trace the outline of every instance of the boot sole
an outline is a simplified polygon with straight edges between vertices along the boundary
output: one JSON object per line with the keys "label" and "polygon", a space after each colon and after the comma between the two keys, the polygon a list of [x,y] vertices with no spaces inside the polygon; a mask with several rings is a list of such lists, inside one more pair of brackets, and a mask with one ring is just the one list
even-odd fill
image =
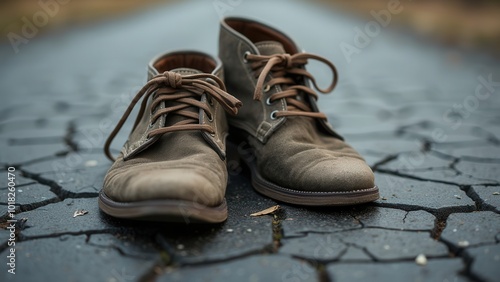
{"label": "boot sole", "polygon": [[279,186],[264,179],[258,172],[251,168],[252,178],[252,184],[255,190],[264,195],[279,201],[292,204],[308,206],[342,206],[362,204],[374,201],[379,199],[379,190],[377,186],[371,188],[353,191],[337,192],[314,192],[293,190]]}
{"label": "boot sole", "polygon": [[107,214],[114,217],[127,219],[140,220],[171,222],[194,223],[220,223],[225,221],[228,215],[226,199],[218,206],[214,207],[205,206],[201,204],[187,201],[177,200],[159,200],[132,202],[116,202],[108,197],[101,190],[98,202],[101,210]]}
{"label": "boot sole", "polygon": [[[370,188],[352,191],[332,192],[315,192],[295,190],[283,187],[268,181],[261,176],[257,169],[257,166],[254,160],[250,160],[240,155],[240,160],[244,162],[251,172],[251,180],[253,188],[258,192],[270,198],[283,202],[297,205],[310,206],[344,206],[361,204],[371,202],[379,199],[379,190],[377,186]],[[228,143],[232,151],[235,151],[233,143]]]}

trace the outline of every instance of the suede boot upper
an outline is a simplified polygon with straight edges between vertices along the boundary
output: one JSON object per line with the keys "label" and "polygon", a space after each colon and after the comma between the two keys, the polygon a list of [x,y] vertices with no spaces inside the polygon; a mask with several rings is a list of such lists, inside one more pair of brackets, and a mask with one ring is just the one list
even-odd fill
{"label": "suede boot upper", "polygon": [[[311,86],[324,93],[331,91],[336,84],[337,74],[335,67],[327,60],[318,56],[301,52],[292,40],[282,33],[266,25],[250,20],[238,18],[226,18],[221,23],[219,43],[219,55],[224,64],[226,75],[226,83],[229,92],[242,101],[244,105],[237,116],[229,118],[229,124],[244,137],[254,150],[254,156],[257,173],[268,182],[267,186],[286,191],[323,192],[342,193],[375,188],[373,172],[360,155],[337,134],[326,120],[326,116],[319,111],[316,103],[317,95]],[[333,77],[332,83],[328,89],[322,89],[317,86],[312,75],[304,68],[310,59],[318,60],[326,64],[331,68]]]}
{"label": "suede boot upper", "polygon": [[[106,144],[107,149],[112,139],[123,124],[136,102],[143,96],[141,108],[131,133],[120,154],[106,175],[102,191],[113,209],[113,201],[117,203],[127,203],[168,200],[196,204],[200,206],[215,207],[225,204],[224,199],[227,182],[227,171],[225,161],[225,140],[228,133],[228,128],[225,111],[235,114],[241,103],[226,92],[222,80],[223,70],[219,61],[201,53],[191,52],[168,53],[155,59],[149,64],[148,83],[138,94]],[[106,154],[111,157],[108,149]]]}

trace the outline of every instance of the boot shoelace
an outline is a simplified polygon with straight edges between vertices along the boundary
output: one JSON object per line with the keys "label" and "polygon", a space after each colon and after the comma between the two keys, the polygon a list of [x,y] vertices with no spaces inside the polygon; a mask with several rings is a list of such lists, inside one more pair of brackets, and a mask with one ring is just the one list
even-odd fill
{"label": "boot shoelace", "polygon": [[[206,92],[208,101],[215,99],[230,114],[236,115],[242,104],[239,100],[226,92],[225,86],[221,79],[214,75],[210,74],[205,74],[181,75],[177,73],[167,71],[152,78],[135,96],[120,120],[105,142],[104,149],[106,156],[113,161],[115,160],[110,151],[110,146],[113,140],[128,118],[131,112],[139,100],[143,98],[139,112],[133,128],[136,128],[146,110],[148,99],[153,94],[153,100],[150,107],[151,115],[150,125],[154,124],[162,115],[173,114],[179,115],[186,118],[169,126],[161,126],[157,129],[151,130],[147,138],[175,131],[198,130],[209,132],[211,134],[215,133],[213,127],[207,124],[199,124],[199,112],[185,110],[190,107],[196,107],[202,109],[207,115],[209,120],[213,120],[213,114],[207,105],[199,100],[199,97]],[[155,110],[163,102],[176,102],[176,104],[162,109]]]}
{"label": "boot shoelace", "polygon": [[[320,112],[313,112],[309,105],[305,102],[298,99],[300,92],[313,96],[316,100],[318,96],[314,90],[307,86],[298,84],[298,79],[308,78],[312,83],[315,89],[324,94],[331,92],[334,88],[337,82],[338,78],[337,70],[333,64],[325,58],[309,53],[298,53],[293,55],[287,54],[277,54],[268,56],[246,53],[245,57],[246,61],[251,63],[251,67],[255,72],[255,76],[257,80],[254,96],[254,100],[261,100],[264,92],[268,92],[274,85],[281,85],[283,91],[272,94],[267,101],[268,104],[280,99],[285,98],[287,105],[287,110],[274,112],[270,118],[275,118],[287,116],[303,116],[321,119],[327,119],[326,115]],[[333,78],[329,87],[325,89],[318,87],[314,78],[310,73],[303,68],[307,63],[309,59],[314,59],[324,63],[332,70]],[[273,76],[264,87],[266,77],[270,72]]]}

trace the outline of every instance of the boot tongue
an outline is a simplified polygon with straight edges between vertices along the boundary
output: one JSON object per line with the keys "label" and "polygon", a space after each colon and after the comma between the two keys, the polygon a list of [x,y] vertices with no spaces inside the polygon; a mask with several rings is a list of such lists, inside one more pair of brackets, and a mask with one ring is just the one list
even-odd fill
{"label": "boot tongue", "polygon": [[261,42],[254,43],[261,55],[269,56],[270,55],[278,54],[282,54],[286,53],[284,48],[282,44],[276,41],[261,41]]}
{"label": "boot tongue", "polygon": [[[176,68],[169,71],[174,72],[183,75],[190,75],[203,73],[200,71],[195,69],[189,68]],[[185,119],[187,118],[185,117],[174,114],[169,114],[166,119],[165,126],[170,126],[176,123]],[[189,107],[182,110],[187,111],[198,113],[199,112],[199,108],[195,107]],[[165,107],[171,107],[179,104],[179,102],[171,101],[167,102],[165,102]]]}
{"label": "boot tongue", "polygon": [[195,69],[189,68],[178,68],[170,70],[172,72],[178,73],[182,75],[187,75],[198,74],[203,73],[200,71]]}

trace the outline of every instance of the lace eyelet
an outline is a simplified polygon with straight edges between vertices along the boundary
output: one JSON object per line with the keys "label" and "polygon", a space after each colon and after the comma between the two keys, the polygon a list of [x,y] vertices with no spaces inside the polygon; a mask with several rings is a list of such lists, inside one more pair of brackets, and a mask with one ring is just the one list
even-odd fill
{"label": "lace eyelet", "polygon": [[277,118],[276,114],[279,112],[276,110],[272,112],[271,111],[270,117],[272,120],[276,120]]}
{"label": "lace eyelet", "polygon": [[263,90],[264,92],[268,92],[271,88],[272,87],[268,84],[266,85],[265,86]]}
{"label": "lace eyelet", "polygon": [[243,55],[243,61],[246,65],[248,63],[247,56],[252,53],[248,51],[246,51]]}
{"label": "lace eyelet", "polygon": [[275,102],[271,102],[270,98],[271,99],[269,96],[266,100],[266,105],[270,106]]}
{"label": "lace eyelet", "polygon": [[151,128],[153,128],[154,124],[153,126],[153,123],[150,123],[148,127]]}
{"label": "lace eyelet", "polygon": [[213,101],[214,100],[208,97],[207,98],[208,103],[211,107],[212,106],[214,105]]}
{"label": "lace eyelet", "polygon": [[213,119],[213,115],[207,115],[207,118],[209,122],[213,122],[214,118]]}

